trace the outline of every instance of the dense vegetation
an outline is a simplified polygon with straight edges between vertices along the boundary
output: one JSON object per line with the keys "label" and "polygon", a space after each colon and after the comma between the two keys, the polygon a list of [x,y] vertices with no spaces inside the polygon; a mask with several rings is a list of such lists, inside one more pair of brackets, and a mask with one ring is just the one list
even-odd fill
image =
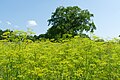
{"label": "dense vegetation", "polygon": [[38,42],[27,43],[23,42],[18,43],[12,42],[0,42],[0,80],[120,80],[120,44],[116,42],[96,42],[91,40],[87,38],[81,38],[76,36],[75,38],[68,40],[66,40],[61,43],[54,43],[49,41],[49,40]]}
{"label": "dense vegetation", "polygon": [[0,30],[0,80],[120,80],[120,40],[116,39],[112,41],[105,41],[95,36],[94,37],[90,37],[82,32],[86,31],[87,32],[93,32],[96,28],[93,21],[90,18],[94,16],[87,10],[82,10],[78,7],[76,6],[74,7],[58,7],[54,13],[52,14],[51,19],[48,20],[50,25],[52,25],[45,34],[35,35],[34,34],[29,28],[27,32],[17,30],[13,31],[9,30],[10,29],[4,30]]}
{"label": "dense vegetation", "polygon": [[5,29],[7,30],[0,30],[0,40],[5,40],[9,42],[15,42],[22,41],[22,42],[26,40],[28,40],[35,41],[41,39],[39,38],[44,38],[40,36],[43,34],[37,35],[39,36],[35,35],[34,34],[31,30],[32,29],[28,29],[28,31],[26,32],[21,30],[17,30],[13,31],[9,29]]}

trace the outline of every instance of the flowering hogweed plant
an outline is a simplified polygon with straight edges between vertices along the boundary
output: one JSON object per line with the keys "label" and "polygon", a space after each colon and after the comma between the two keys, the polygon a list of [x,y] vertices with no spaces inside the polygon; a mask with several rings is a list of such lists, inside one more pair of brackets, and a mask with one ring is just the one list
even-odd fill
{"label": "flowering hogweed plant", "polygon": [[120,78],[120,51],[120,44],[116,42],[98,42],[85,38],[75,37],[77,38],[72,38],[71,40],[61,43],[54,42],[54,43],[49,41],[35,42],[27,44],[27,46],[25,42],[22,42],[19,44],[15,42],[4,42],[0,41],[0,80],[34,80],[32,79],[39,80],[87,80],[119,80]]}

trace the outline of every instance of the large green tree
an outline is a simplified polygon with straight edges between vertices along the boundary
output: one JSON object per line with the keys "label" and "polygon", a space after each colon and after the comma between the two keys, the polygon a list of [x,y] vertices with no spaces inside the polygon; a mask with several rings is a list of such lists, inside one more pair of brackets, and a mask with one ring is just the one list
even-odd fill
{"label": "large green tree", "polygon": [[92,15],[88,10],[83,10],[81,9],[77,6],[69,7],[65,7],[61,6],[57,8],[56,9],[54,13],[53,11],[51,18],[48,20],[49,24],[47,25],[51,26],[48,30],[46,34],[46,37],[49,38],[59,38],[63,37],[64,34],[71,34],[73,36],[80,34],[80,35],[84,32],[82,31],[90,32],[94,32],[94,31],[96,28],[94,23],[92,19],[90,18],[93,17],[93,13]]}

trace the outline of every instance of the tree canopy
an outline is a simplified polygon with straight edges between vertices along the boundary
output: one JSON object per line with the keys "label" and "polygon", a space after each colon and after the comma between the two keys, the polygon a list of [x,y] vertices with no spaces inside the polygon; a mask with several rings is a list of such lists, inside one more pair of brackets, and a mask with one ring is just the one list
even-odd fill
{"label": "tree canopy", "polygon": [[93,31],[97,28],[96,27],[92,19],[90,18],[93,17],[93,13],[92,15],[88,10],[83,10],[81,9],[77,6],[69,7],[65,7],[61,6],[57,8],[56,9],[54,13],[53,11],[51,18],[48,20],[49,24],[47,25],[51,26],[48,30],[46,34],[46,37],[49,38],[59,38],[63,37],[64,34],[71,34],[73,36],[80,34],[84,33],[83,32],[83,31],[90,32],[95,32]]}

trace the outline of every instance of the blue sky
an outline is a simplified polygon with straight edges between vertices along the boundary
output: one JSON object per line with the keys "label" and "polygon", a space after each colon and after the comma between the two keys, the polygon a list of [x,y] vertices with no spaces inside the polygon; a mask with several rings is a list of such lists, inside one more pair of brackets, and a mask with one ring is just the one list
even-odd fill
{"label": "blue sky", "polygon": [[94,18],[93,19],[96,25],[97,29],[95,32],[96,35],[102,38],[114,37],[118,37],[118,36],[120,33],[120,21],[119,23],[120,15],[120,0],[0,0],[0,29],[8,29],[8,28],[12,30],[18,29],[21,30],[27,30],[27,27],[31,27],[36,34],[38,34],[45,33],[50,26],[47,26],[48,22],[46,21],[50,18],[52,11],[53,13],[56,8],[56,7],[61,6],[78,6],[82,9],[87,9],[92,13],[94,14]]}

